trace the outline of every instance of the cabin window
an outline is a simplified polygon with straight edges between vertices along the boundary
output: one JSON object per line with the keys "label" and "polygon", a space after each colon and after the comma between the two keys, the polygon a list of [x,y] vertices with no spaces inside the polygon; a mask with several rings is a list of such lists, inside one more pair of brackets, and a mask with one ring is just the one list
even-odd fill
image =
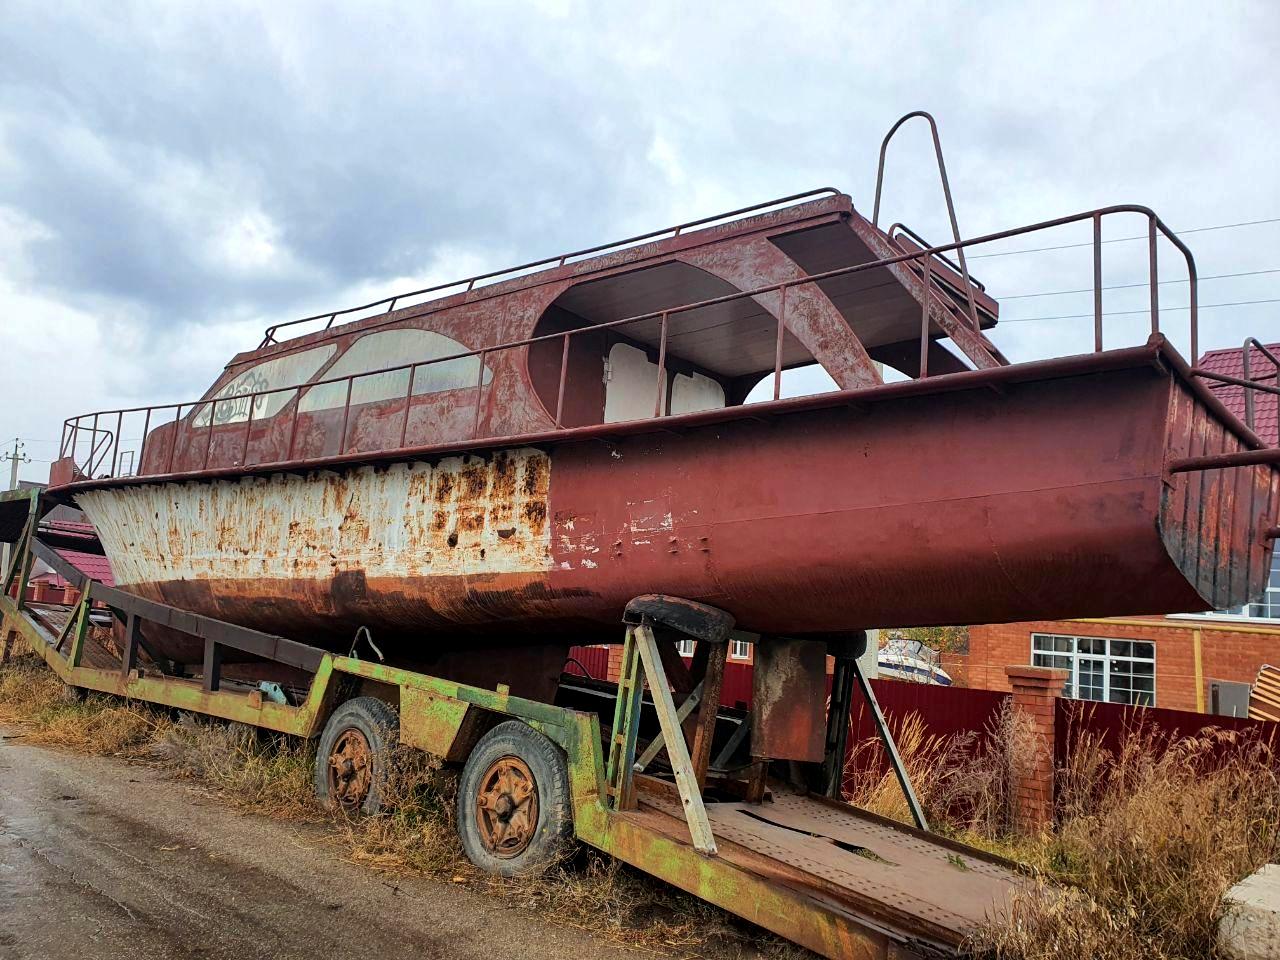
{"label": "cabin window", "polygon": [[730,659],[741,660],[748,660],[751,655],[751,642],[743,639],[733,638],[731,642],[729,653]]}
{"label": "cabin window", "polygon": [[[249,394],[260,394],[252,399],[254,420],[259,421],[272,417],[294,398],[296,386],[309,380],[336,353],[336,345],[331,344],[278,357],[256,364],[234,378],[215,393],[214,401],[201,407],[193,422],[194,427],[208,427],[211,421],[217,425],[245,422],[249,416]],[[271,393],[260,393],[269,390],[277,390]]]}
{"label": "cabin window", "polygon": [[1150,706],[1155,705],[1155,644],[1149,641],[1037,634],[1032,634],[1032,665],[1068,670],[1069,677],[1064,687],[1064,695],[1075,699]]}
{"label": "cabin window", "polygon": [[[367,334],[357,339],[323,376],[326,381],[400,365],[449,357],[454,358],[418,367],[414,372],[412,394],[422,395],[475,387],[480,378],[480,361],[478,356],[454,356],[468,352],[468,348],[455,340],[432,331],[417,329],[398,329]],[[357,377],[351,383],[351,405],[357,405],[405,398],[408,391],[410,370],[407,368]],[[300,411],[307,412],[344,407],[347,396],[347,382],[341,381],[321,383],[307,391],[299,406]],[[492,372],[487,366],[482,374],[485,385],[492,380]]]}

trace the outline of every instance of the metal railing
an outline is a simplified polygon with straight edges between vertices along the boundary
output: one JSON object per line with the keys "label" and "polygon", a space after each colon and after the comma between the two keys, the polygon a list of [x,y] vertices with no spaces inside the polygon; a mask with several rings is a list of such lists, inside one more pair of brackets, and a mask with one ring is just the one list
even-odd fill
{"label": "metal railing", "polygon": [[479,282],[517,274],[540,267],[563,266],[572,259],[662,238],[675,238],[691,228],[701,227],[778,207],[826,196],[838,196],[840,191],[830,187],[822,187],[711,216],[705,217],[620,240],[594,246],[460,279],[394,295],[362,305],[310,316],[269,326],[265,331],[258,349],[280,342],[275,335],[282,329],[311,322],[326,321],[323,330],[330,329],[337,318],[386,305],[386,313],[392,313],[401,301],[466,285],[464,292],[470,293]]}
{"label": "metal railing", "polygon": [[[397,442],[364,453],[388,453],[415,448],[408,434],[418,372],[434,365],[474,358],[479,360],[475,386],[475,395],[469,436],[450,440],[500,440],[509,434],[481,432],[487,362],[500,352],[559,340],[561,357],[552,421],[556,430],[569,429],[563,426],[571,338],[644,322],[658,321],[658,365],[654,416],[664,416],[669,347],[674,322],[694,311],[773,293],[779,294],[772,395],[780,400],[788,290],[827,280],[910,262],[923,274],[926,294],[922,299],[920,338],[920,378],[928,378],[928,349],[932,338],[932,261],[943,254],[1084,221],[1093,223],[1094,303],[1094,352],[1103,350],[1103,319],[1101,289],[1101,223],[1108,216],[1137,213],[1148,221],[1149,250],[1150,326],[1153,334],[1160,331],[1157,238],[1163,234],[1184,256],[1190,285],[1190,341],[1193,358],[1198,351],[1197,273],[1191,250],[1148,208],[1135,205],[1116,205],[775,283],[743,291],[562,332],[529,337],[439,357],[303,384],[258,390],[232,396],[87,414],[65,421],[61,457],[75,456],[85,438],[93,438],[91,455],[78,467],[85,478],[116,477],[121,455],[118,444],[128,415],[142,415],[142,448],[136,452],[137,473],[156,474],[147,459],[153,424],[167,420],[166,412],[173,413],[168,449],[161,452],[164,473],[173,473],[184,415],[192,421],[185,431],[188,447],[202,428],[206,433],[200,467],[184,471],[196,473],[210,469],[216,431],[228,432],[231,425],[218,423],[218,410],[221,404],[247,404],[240,458],[229,466],[244,467],[306,462],[295,458],[302,395],[318,387],[341,384],[345,394],[336,456],[348,454],[353,394],[357,381],[403,372],[407,373]],[[288,441],[283,457],[250,463],[249,453],[256,409],[267,397],[289,394],[269,417],[289,411]],[[208,408],[208,427],[194,426],[202,408]],[[110,454],[111,471],[100,473]],[[114,430],[103,429],[101,423],[113,424]]]}

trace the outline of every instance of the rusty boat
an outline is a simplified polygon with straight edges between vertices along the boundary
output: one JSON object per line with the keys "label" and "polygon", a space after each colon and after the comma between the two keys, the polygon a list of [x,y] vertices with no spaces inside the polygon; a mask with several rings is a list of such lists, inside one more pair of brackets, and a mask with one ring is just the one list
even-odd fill
{"label": "rusty boat", "polygon": [[[510,682],[536,686],[559,674],[569,643],[610,642],[626,602],[648,592],[683,597],[729,611],[741,629],[766,636],[823,636],[866,628],[1213,610],[1241,605],[1264,590],[1280,503],[1278,452],[1215,398],[1210,374],[1192,368],[1160,333],[1156,243],[1167,240],[1183,256],[1191,283],[1192,358],[1196,354],[1195,263],[1184,244],[1146,207],[1111,207],[963,241],[933,246],[901,225],[879,226],[879,185],[871,219],[836,189],[812,191],[623,241],[269,328],[258,347],[236,355],[200,400],[68,419],[49,493],[88,514],[120,589],[176,607],[344,652],[360,633],[392,661],[468,680],[507,663]],[[969,273],[964,253],[974,246],[1077,222],[1095,225],[1095,352],[1013,364],[989,340],[1000,305]],[[1151,338],[1135,346],[1103,349],[1100,224],[1110,217],[1141,217],[1150,229]],[[150,644],[178,663],[199,663],[200,643],[152,625]],[[783,381],[804,366],[824,371],[834,390],[787,398]]]}

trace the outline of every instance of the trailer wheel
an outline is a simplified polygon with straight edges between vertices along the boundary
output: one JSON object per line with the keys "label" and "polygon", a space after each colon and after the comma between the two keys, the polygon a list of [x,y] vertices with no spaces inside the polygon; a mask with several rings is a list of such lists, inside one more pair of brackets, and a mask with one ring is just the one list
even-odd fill
{"label": "trailer wheel", "polygon": [[479,740],[463,767],[458,794],[458,830],[464,852],[473,863],[488,872],[505,876],[528,875],[542,872],[568,853],[573,827],[567,766],[563,755],[549,739],[523,722],[512,720],[497,725]]}
{"label": "trailer wheel", "polygon": [[354,814],[374,814],[382,810],[390,754],[398,741],[399,722],[397,712],[383,701],[373,697],[357,697],[343,703],[333,712],[325,726],[318,745],[314,780],[317,796],[327,808]]}

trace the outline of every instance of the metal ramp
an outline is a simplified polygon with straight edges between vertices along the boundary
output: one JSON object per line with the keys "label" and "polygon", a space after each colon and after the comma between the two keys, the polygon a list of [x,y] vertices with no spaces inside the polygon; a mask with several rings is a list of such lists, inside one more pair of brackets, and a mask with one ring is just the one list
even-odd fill
{"label": "metal ramp", "polygon": [[[705,805],[720,856],[771,881],[824,901],[862,920],[871,919],[899,938],[942,952],[955,952],[983,922],[1008,914],[1014,894],[1032,882],[1027,874],[1006,861],[843,804],[818,797],[775,789],[770,800],[760,803],[724,802]],[[652,826],[664,820],[674,835],[688,834],[679,800],[641,789],[636,819]]]}

